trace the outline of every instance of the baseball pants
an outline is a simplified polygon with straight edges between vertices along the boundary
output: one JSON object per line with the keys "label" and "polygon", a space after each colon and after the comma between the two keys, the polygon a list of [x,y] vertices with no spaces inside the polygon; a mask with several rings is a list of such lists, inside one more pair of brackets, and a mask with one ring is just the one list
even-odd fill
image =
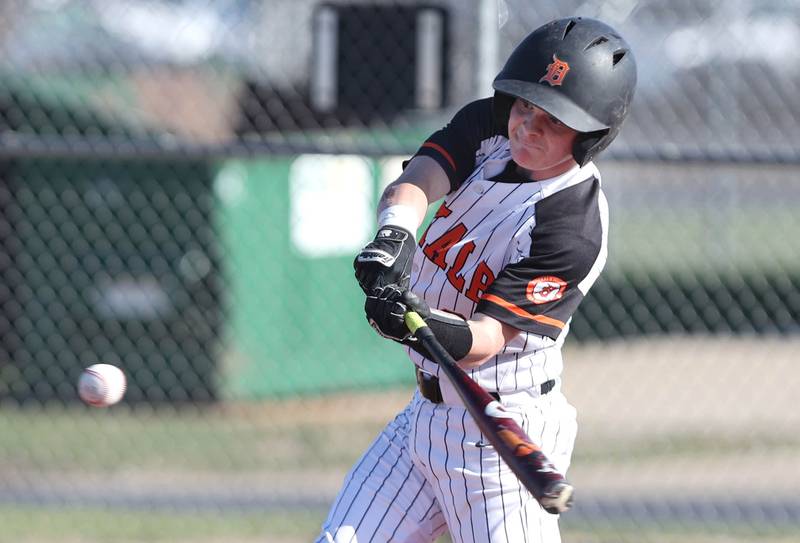
{"label": "baseball pants", "polygon": [[[464,407],[460,405],[431,403],[416,392],[410,403],[380,434],[348,474],[316,541],[320,543],[425,543],[432,542],[448,530],[454,543],[560,543],[558,516],[545,512],[488,444]],[[577,429],[576,412],[557,388],[548,394],[537,398],[514,396],[515,403],[508,404],[506,398],[501,398],[505,407],[563,474],[569,466]]]}

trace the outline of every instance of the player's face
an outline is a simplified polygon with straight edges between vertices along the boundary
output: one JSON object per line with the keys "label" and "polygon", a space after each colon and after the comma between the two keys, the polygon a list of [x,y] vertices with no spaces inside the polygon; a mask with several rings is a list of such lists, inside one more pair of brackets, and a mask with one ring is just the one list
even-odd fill
{"label": "player's face", "polygon": [[572,155],[572,147],[578,132],[568,127],[543,110],[524,100],[517,98],[511,108],[508,126],[511,154],[515,162],[528,173],[531,179],[545,179],[562,174],[576,165]]}

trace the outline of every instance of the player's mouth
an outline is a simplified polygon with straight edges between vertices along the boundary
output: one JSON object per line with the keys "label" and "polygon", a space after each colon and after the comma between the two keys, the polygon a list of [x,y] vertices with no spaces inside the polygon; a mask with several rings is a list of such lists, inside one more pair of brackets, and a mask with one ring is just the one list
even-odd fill
{"label": "player's mouth", "polygon": [[543,146],[539,138],[533,138],[517,137],[517,143],[524,148],[530,150],[543,151]]}

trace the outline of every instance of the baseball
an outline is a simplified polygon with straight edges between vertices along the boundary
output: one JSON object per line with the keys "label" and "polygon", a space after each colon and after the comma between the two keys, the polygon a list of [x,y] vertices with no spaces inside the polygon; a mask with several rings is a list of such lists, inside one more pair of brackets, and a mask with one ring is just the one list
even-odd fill
{"label": "baseball", "polygon": [[117,403],[123,396],[126,389],[126,379],[124,374],[118,367],[108,364],[95,364],[86,368],[81,374],[78,383],[78,393],[81,399],[87,404],[96,407],[106,407]]}

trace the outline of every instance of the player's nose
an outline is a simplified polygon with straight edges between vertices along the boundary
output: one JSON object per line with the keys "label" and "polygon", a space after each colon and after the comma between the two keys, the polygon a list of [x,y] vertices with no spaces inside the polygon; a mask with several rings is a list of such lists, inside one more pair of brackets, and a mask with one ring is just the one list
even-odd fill
{"label": "player's nose", "polygon": [[533,134],[541,135],[547,114],[542,110],[538,108],[534,108],[528,112],[523,124],[527,132]]}

